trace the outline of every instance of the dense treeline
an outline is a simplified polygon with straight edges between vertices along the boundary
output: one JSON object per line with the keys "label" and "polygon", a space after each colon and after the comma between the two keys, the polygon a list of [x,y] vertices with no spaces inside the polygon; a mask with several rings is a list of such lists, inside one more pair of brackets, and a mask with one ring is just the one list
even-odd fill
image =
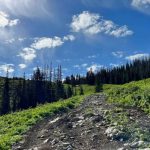
{"label": "dense treeline", "polygon": [[[32,78],[27,80],[26,79],[25,74],[23,78],[19,78],[13,77],[15,78],[9,78],[7,72],[7,76],[3,79],[3,83],[0,90],[0,115],[6,114],[10,112],[14,112],[19,110],[26,109],[31,107],[35,107],[39,104],[43,104],[47,102],[50,103],[56,101],[60,99],[65,99],[71,97],[73,94],[73,90],[72,86],[68,86],[64,87],[64,85],[62,81],[62,77],[61,66],[58,66],[57,70],[53,70],[51,65],[50,67],[49,67],[44,68],[43,70],[38,67],[37,68],[33,73]],[[53,71],[55,73],[52,73],[52,69]]]}
{"label": "dense treeline", "polygon": [[94,85],[98,85],[99,83],[104,84],[122,84],[127,83],[131,81],[136,81],[148,78],[150,77],[150,58],[143,58],[145,59],[134,60],[133,62],[129,63],[126,64],[121,66],[115,67],[111,69],[106,69],[104,68],[99,71],[98,71],[95,73],[91,70],[87,72],[86,77],[82,77],[78,75],[76,76],[71,75],[71,77],[66,77],[65,83],[71,84],[72,85],[85,84]]}

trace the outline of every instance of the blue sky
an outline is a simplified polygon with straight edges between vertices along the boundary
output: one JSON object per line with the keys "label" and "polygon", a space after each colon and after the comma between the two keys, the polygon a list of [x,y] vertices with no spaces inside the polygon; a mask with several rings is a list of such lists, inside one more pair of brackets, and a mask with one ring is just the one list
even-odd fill
{"label": "blue sky", "polygon": [[54,67],[61,63],[63,70],[63,75],[78,74],[76,73],[85,74],[88,69],[91,68],[95,71],[103,67],[111,67],[120,65],[138,58],[148,57],[150,52],[150,47],[149,43],[150,39],[150,0],[91,0],[48,0],[0,0],[0,75],[5,75],[8,67],[11,75],[21,76],[25,71],[28,77],[36,66],[43,66],[50,63],[52,60]]}

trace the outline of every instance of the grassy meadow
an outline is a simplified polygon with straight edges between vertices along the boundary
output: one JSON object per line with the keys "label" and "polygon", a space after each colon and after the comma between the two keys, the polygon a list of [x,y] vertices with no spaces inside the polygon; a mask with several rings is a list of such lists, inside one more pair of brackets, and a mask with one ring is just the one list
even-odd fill
{"label": "grassy meadow", "polygon": [[139,108],[146,112],[150,114],[150,79],[144,79],[146,80],[134,81],[126,84],[120,85],[105,85],[103,86],[104,90],[108,97],[108,101],[112,103],[116,103],[119,104],[124,107],[129,106],[131,106]]}

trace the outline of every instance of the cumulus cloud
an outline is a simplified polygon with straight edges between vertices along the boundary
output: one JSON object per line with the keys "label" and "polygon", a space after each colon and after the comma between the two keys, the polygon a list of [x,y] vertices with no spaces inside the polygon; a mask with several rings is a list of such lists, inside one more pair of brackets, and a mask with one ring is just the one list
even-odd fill
{"label": "cumulus cloud", "polygon": [[132,61],[138,59],[146,58],[150,56],[148,53],[142,53],[144,54],[140,53],[142,54],[137,54],[128,56],[124,59],[126,59],[130,61]]}
{"label": "cumulus cloud", "polygon": [[25,48],[20,52],[18,56],[19,56],[25,60],[26,61],[32,61],[35,57],[36,59],[36,51],[32,48],[26,47],[28,48]]}
{"label": "cumulus cloud", "polygon": [[20,64],[18,65],[20,69],[24,69],[28,66],[25,64]]}
{"label": "cumulus cloud", "polygon": [[18,24],[19,20],[20,19],[17,19],[11,20],[9,16],[9,15],[2,11],[0,11],[0,28],[2,28],[14,26]]}
{"label": "cumulus cloud", "polygon": [[[25,60],[26,61],[32,61],[35,57],[36,59],[37,53],[36,49],[37,50],[45,49],[49,48],[50,49],[55,48],[61,46],[67,41],[71,41],[75,40],[75,37],[72,35],[68,35],[66,36],[65,36],[62,38],[56,36],[52,38],[48,37],[34,38],[34,42],[28,47],[24,48],[19,54],[18,56],[19,56]],[[19,40],[18,38],[19,41],[25,40],[23,39]],[[10,42],[14,42],[12,41],[7,41]]]}
{"label": "cumulus cloud", "polygon": [[41,0],[43,1],[39,0],[0,0],[0,9],[4,11],[8,12],[13,15],[17,16],[30,17],[43,17],[49,15],[49,11],[50,9],[48,7],[48,0]]}
{"label": "cumulus cloud", "polygon": [[133,31],[129,30],[127,26],[125,25],[123,26],[118,28],[111,31],[110,34],[111,35],[115,36],[116,37],[124,37],[130,35],[134,34],[133,33]]}
{"label": "cumulus cloud", "polygon": [[97,64],[94,64],[87,68],[87,71],[90,71],[92,69],[93,72],[95,72],[103,68],[105,66]]}
{"label": "cumulus cloud", "polygon": [[124,54],[123,51],[114,51],[116,52],[112,52],[112,55],[119,58],[122,58]]}
{"label": "cumulus cloud", "polygon": [[66,41],[70,41],[68,40],[73,41],[75,40],[75,36],[73,35],[66,35],[68,36],[64,36],[63,40]]}
{"label": "cumulus cloud", "polygon": [[40,49],[49,48],[54,48],[60,46],[64,43],[60,37],[56,37],[52,38],[43,37],[41,38],[40,38],[36,40],[35,41],[31,46],[33,48],[40,50]]}
{"label": "cumulus cloud", "polygon": [[4,65],[0,65],[0,73],[6,73],[8,70],[9,73],[13,73],[14,71],[14,65],[12,64],[2,64]]}
{"label": "cumulus cloud", "polygon": [[116,24],[112,21],[111,20],[107,20],[103,19],[103,17],[98,14],[94,13],[91,13],[87,11],[83,11],[81,14],[75,15],[73,16],[72,21],[70,25],[71,28],[73,32],[84,32],[82,33],[92,35],[96,34],[101,33],[112,36],[117,37],[123,37],[134,34],[133,33],[133,31],[129,30],[127,26],[126,25],[122,26],[120,26]]}
{"label": "cumulus cloud", "polygon": [[[88,32],[88,29],[89,31],[91,27],[97,29],[96,26],[98,23],[98,19],[101,17],[97,14],[93,14],[86,11],[82,12],[82,13],[78,15],[74,15],[72,20],[71,27],[74,32],[78,32],[82,30],[84,30],[84,32]],[[97,33],[96,29],[95,31],[92,32],[96,33],[95,32]]]}
{"label": "cumulus cloud", "polygon": [[48,48],[53,48],[58,47],[64,44],[64,42],[69,41],[74,41],[75,39],[76,38],[72,35],[67,35],[62,38],[56,36],[52,38],[48,37],[44,37],[35,39],[34,43],[31,44],[31,47],[38,50]]}
{"label": "cumulus cloud", "polygon": [[142,12],[149,14],[150,14],[150,0],[132,0],[131,2],[131,6]]}

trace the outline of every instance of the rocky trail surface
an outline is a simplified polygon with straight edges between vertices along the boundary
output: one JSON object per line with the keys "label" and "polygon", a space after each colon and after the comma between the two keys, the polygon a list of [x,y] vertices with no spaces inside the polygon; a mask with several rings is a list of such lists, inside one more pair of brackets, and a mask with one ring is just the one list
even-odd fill
{"label": "rocky trail surface", "polygon": [[[144,131],[149,135],[150,129],[150,119],[147,115],[140,111],[133,108],[116,109],[116,105],[107,104],[105,95],[101,94],[93,95],[87,97],[81,105],[77,108],[70,110],[67,112],[60,114],[47,118],[37,124],[24,135],[24,140],[18,143],[11,148],[14,150],[114,150],[139,149],[139,147],[144,147],[140,149],[150,150],[148,148],[149,142],[140,139],[137,134],[135,137],[135,131],[127,131],[128,127],[134,126],[132,124],[136,122],[136,127]],[[121,119],[113,120],[113,117],[120,116],[121,113]],[[124,119],[124,116],[128,118]]]}

